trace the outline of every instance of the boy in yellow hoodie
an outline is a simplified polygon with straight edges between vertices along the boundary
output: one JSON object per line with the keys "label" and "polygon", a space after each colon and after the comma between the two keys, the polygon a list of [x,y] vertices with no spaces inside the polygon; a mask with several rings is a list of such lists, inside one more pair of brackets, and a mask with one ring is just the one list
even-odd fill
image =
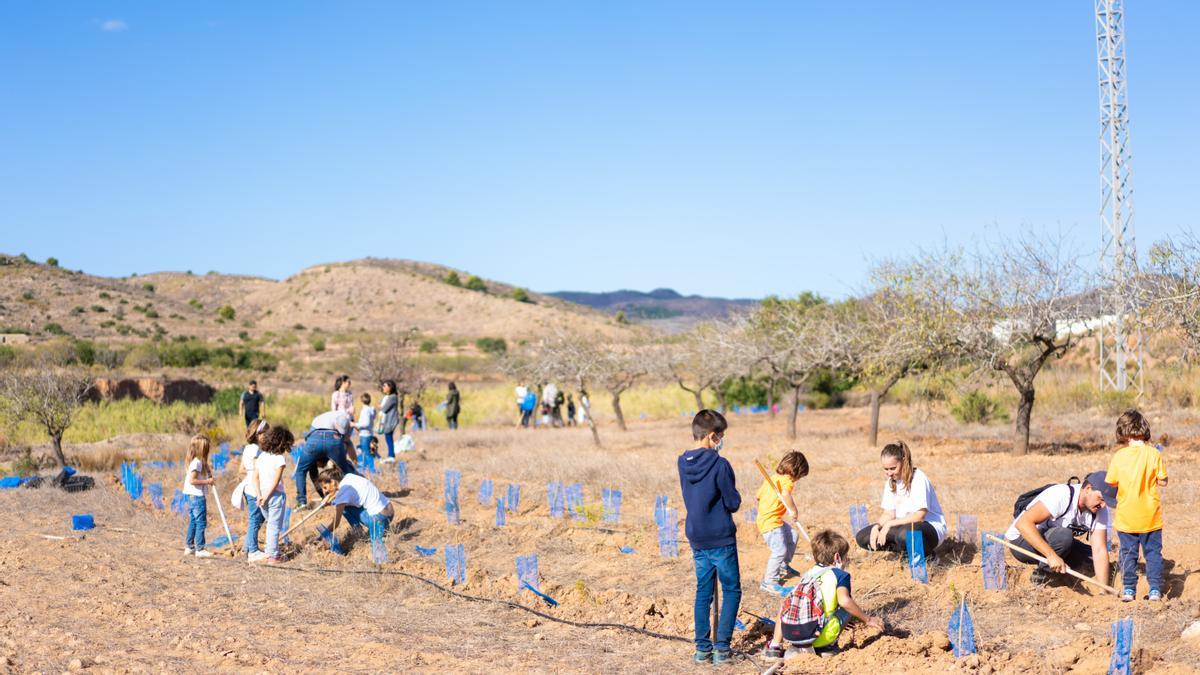
{"label": "boy in yellow hoodie", "polygon": [[1104,481],[1118,489],[1114,527],[1118,533],[1120,546],[1120,562],[1123,586],[1122,601],[1129,602],[1135,600],[1137,576],[1136,567],[1140,550],[1146,561],[1146,574],[1149,585],[1148,600],[1157,602],[1162,599],[1163,566],[1162,551],[1162,535],[1163,521],[1159,487],[1167,485],[1168,478],[1161,452],[1149,443],[1151,436],[1148,422],[1140,412],[1130,408],[1119,417],[1116,427],[1116,440],[1121,447],[1111,459]]}
{"label": "boy in yellow hoodie", "polygon": [[[799,575],[789,566],[796,549],[796,535],[784,518],[790,513],[793,519],[798,516],[797,508],[792,497],[792,492],[796,482],[807,475],[809,471],[808,463],[802,452],[790,451],[778,463],[770,484],[765,479],[757,493],[757,526],[771,552],[760,589],[773,594],[785,595],[789,589],[782,586],[780,582],[788,573]],[[784,496],[782,502],[778,495]]]}

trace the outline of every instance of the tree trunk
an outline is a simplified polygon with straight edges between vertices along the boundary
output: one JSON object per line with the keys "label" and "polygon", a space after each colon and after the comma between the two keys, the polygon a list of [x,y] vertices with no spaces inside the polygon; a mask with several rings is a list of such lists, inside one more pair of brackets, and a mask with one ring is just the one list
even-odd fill
{"label": "tree trunk", "polygon": [[794,385],[790,406],[788,437],[794,440],[797,436],[797,420],[801,387]]}
{"label": "tree trunk", "polygon": [[768,414],[771,419],[775,418],[776,414],[775,409],[775,393],[774,391],[776,382],[774,377],[768,380],[767,397]]}
{"label": "tree trunk", "polygon": [[1013,454],[1018,455],[1024,455],[1028,453],[1030,434],[1030,420],[1035,398],[1035,389],[1031,386],[1020,391],[1020,397],[1014,429],[1014,437]]}
{"label": "tree trunk", "polygon": [[399,415],[400,431],[401,436],[405,435],[408,421],[406,415],[405,404],[406,394],[399,392],[398,397],[397,410]]}
{"label": "tree trunk", "polygon": [[877,446],[878,438],[879,419],[881,396],[878,391],[872,391],[870,401],[870,420],[868,436],[868,445],[873,448]]}
{"label": "tree trunk", "polygon": [[689,390],[693,394],[697,409],[696,411],[697,413],[705,408],[702,397],[703,389],[698,389],[696,390]]}
{"label": "tree trunk", "polygon": [[55,456],[61,467],[67,466],[67,462],[65,456],[62,446],[62,432],[51,436],[52,443]]}
{"label": "tree trunk", "polygon": [[628,430],[626,424],[620,404],[620,393],[612,393],[612,407],[617,420],[618,426],[620,430],[624,431]]}
{"label": "tree trunk", "polygon": [[727,409],[726,398],[725,394],[722,388],[718,386],[714,390],[718,401],[719,411],[724,415]]}
{"label": "tree trunk", "polygon": [[590,411],[590,400],[584,388],[584,381],[581,376],[578,380],[579,403],[592,435],[595,446],[600,447],[602,446],[596,425]]}

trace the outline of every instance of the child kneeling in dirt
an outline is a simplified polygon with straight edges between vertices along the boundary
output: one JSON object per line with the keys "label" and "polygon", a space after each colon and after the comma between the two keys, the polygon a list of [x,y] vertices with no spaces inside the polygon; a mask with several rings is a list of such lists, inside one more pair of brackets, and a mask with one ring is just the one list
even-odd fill
{"label": "child kneeling in dirt", "polygon": [[335,509],[334,517],[329,527],[330,532],[335,532],[343,516],[350,526],[369,528],[372,521],[381,520],[385,532],[388,528],[394,515],[394,507],[377,487],[367,479],[357,474],[343,474],[338,466],[332,464],[319,473],[319,481],[324,492],[335,494],[331,502]]}
{"label": "child kneeling in dirt", "polygon": [[866,614],[852,597],[850,575],[843,568],[849,549],[847,540],[833,531],[823,530],[812,537],[812,555],[817,564],[805,573],[797,585],[784,599],[771,641],[764,651],[764,657],[770,659],[782,659],[788,646],[811,648],[817,655],[829,655],[837,652],[837,642],[841,632],[852,616],[880,630],[885,628],[883,620]]}

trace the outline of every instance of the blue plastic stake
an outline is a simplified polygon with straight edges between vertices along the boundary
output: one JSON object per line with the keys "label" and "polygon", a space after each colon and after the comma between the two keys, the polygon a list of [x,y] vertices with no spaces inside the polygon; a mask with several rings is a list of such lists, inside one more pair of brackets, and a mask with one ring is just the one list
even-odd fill
{"label": "blue plastic stake", "polygon": [[231,543],[235,543],[238,539],[238,535],[234,534],[232,541],[225,535],[222,535],[212,541],[208,542],[208,546],[212,548],[220,548],[230,544]]}
{"label": "blue plastic stake", "polygon": [[620,512],[622,500],[622,490],[606,488],[603,491],[603,499],[604,521],[613,524],[618,524],[620,521]]}
{"label": "blue plastic stake", "polygon": [[447,575],[452,582],[459,584],[464,584],[466,579],[465,556],[464,548],[462,544],[448,545],[445,548],[445,560]]}
{"label": "blue plastic stake", "polygon": [[397,461],[398,486],[401,488],[407,488],[408,484],[407,461]]}
{"label": "blue plastic stake", "polygon": [[547,497],[551,518],[563,518],[565,509],[565,495],[562,483],[557,480],[547,484]]}
{"label": "blue plastic stake", "polygon": [[516,559],[516,570],[519,582],[523,585],[528,587],[535,592],[540,592],[540,588],[538,556],[534,553],[526,556],[518,556]]}
{"label": "blue plastic stake", "polygon": [[89,530],[95,528],[94,519],[92,514],[79,514],[72,516],[72,526],[73,530]]}
{"label": "blue plastic stake", "polygon": [[583,491],[581,484],[575,483],[567,487],[566,495],[567,507],[573,520],[585,520]]}
{"label": "blue plastic stake", "polygon": [[1128,675],[1132,673],[1131,654],[1133,631],[1133,619],[1121,619],[1111,624],[1111,633],[1114,644],[1108,671],[1109,675]]}
{"label": "blue plastic stake", "polygon": [[924,583],[928,583],[929,579],[924,548],[924,541],[923,534],[910,528],[910,531],[906,533],[907,547],[909,560],[910,570],[912,578]]}
{"label": "blue plastic stake", "polygon": [[172,512],[179,514],[187,514],[187,499],[180,489],[176,489],[175,493],[172,500],[171,507]]}
{"label": "blue plastic stake", "polygon": [[161,483],[156,483],[148,486],[148,490],[152,504],[156,508],[160,510],[164,509],[165,505],[163,499],[163,488]]}
{"label": "blue plastic stake", "polygon": [[664,516],[664,522],[658,529],[659,537],[660,556],[665,557],[678,557],[679,553],[678,548],[678,513],[677,509],[666,509]]}
{"label": "blue plastic stake", "polygon": [[527,582],[522,582],[521,587],[529,590],[544,600],[548,606],[553,607],[558,606],[559,603],[551,597],[530,586]]}
{"label": "blue plastic stake", "polygon": [[972,617],[964,600],[951,616],[948,625],[948,635],[952,643],[954,657],[957,658],[976,653],[975,634]]}
{"label": "blue plastic stake", "polygon": [[320,535],[326,542],[332,552],[340,556],[346,555],[346,553],[335,536],[327,527],[322,524],[317,525],[317,530]]}
{"label": "blue plastic stake", "polygon": [[483,479],[480,484],[478,498],[479,503],[482,505],[489,505],[492,501],[493,487],[493,483],[491,479]]}
{"label": "blue plastic stake", "polygon": [[416,552],[423,557],[430,557],[437,553],[437,548],[423,547],[419,545],[415,547]]}
{"label": "blue plastic stake", "polygon": [[958,518],[957,533],[956,537],[958,541],[966,543],[975,541],[977,535],[977,526],[978,522],[976,516],[964,514],[959,514]]}
{"label": "blue plastic stake", "polygon": [[1003,545],[988,538],[989,534],[998,537],[1002,537],[1004,533],[996,532],[982,532],[981,537],[981,556],[985,590],[1002,590],[1006,588],[1006,564]]}
{"label": "blue plastic stake", "polygon": [[629,545],[618,548],[619,552],[623,554],[631,554],[635,553],[635,549]]}
{"label": "blue plastic stake", "polygon": [[758,514],[757,506],[755,506],[745,510],[744,515],[744,522],[751,524],[756,523]]}
{"label": "blue plastic stake", "polygon": [[461,480],[461,472],[452,470],[446,470],[444,477],[444,507],[449,524],[456,525],[461,523],[459,501],[459,488]]}
{"label": "blue plastic stake", "polygon": [[369,522],[369,527],[371,546],[371,553],[374,564],[378,565],[382,565],[388,562],[388,557],[384,537],[386,529],[382,518],[372,518]]}
{"label": "blue plastic stake", "polygon": [[668,501],[668,497],[665,495],[656,496],[654,511],[654,516],[655,524],[661,528],[666,523],[666,513]]}
{"label": "blue plastic stake", "polygon": [[505,501],[502,497],[495,500],[495,506],[496,510],[495,515],[495,527],[504,527],[506,524],[506,516]]}
{"label": "blue plastic stake", "polygon": [[850,518],[852,534],[855,534],[870,525],[869,517],[868,513],[867,506],[863,504],[856,504],[849,507]]}
{"label": "blue plastic stake", "polygon": [[507,498],[506,503],[507,507],[510,512],[516,513],[519,507],[520,497],[520,484],[509,484],[507,488]]}

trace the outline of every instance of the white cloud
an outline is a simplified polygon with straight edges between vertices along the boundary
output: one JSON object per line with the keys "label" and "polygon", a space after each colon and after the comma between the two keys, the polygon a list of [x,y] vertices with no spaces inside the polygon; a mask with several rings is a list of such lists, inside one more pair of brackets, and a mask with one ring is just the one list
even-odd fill
{"label": "white cloud", "polygon": [[127,30],[128,26],[125,21],[118,19],[109,19],[101,22],[100,25],[101,30],[108,32],[118,32]]}

